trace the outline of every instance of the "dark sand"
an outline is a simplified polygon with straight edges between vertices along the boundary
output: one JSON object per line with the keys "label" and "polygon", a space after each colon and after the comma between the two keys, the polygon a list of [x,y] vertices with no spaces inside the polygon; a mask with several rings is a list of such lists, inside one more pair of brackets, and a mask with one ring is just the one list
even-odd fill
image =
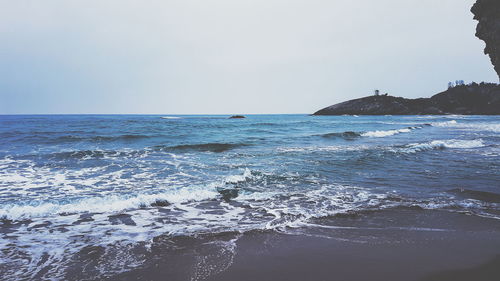
{"label": "dark sand", "polygon": [[271,231],[254,231],[243,234],[233,233],[208,234],[195,237],[158,237],[150,251],[145,254],[146,263],[141,267],[112,277],[113,280],[271,280],[275,281],[332,280],[346,281],[353,280],[386,280],[444,281],[479,280],[500,281],[500,221],[480,217],[441,211],[428,211],[408,209],[401,209],[322,219],[318,221],[323,227],[309,227],[287,230],[287,234]]}

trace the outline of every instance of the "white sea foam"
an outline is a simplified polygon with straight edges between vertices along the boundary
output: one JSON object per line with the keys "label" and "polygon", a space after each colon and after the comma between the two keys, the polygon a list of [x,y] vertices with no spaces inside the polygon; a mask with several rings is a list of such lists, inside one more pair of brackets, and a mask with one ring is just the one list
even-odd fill
{"label": "white sea foam", "polygon": [[482,139],[470,140],[460,140],[453,139],[449,140],[434,140],[429,142],[421,143],[414,143],[406,145],[402,150],[405,152],[412,153],[416,152],[437,149],[443,149],[447,148],[456,149],[468,149],[484,147],[485,145]]}
{"label": "white sea foam", "polygon": [[184,188],[157,194],[141,194],[134,196],[127,196],[111,195],[104,197],[86,198],[78,201],[66,203],[43,203],[27,205],[7,205],[0,208],[0,217],[15,220],[49,216],[70,213],[83,213],[87,212],[108,213],[119,212],[127,210],[139,208],[143,206],[148,206],[158,201],[166,201],[170,203],[183,203],[191,201],[200,201],[215,198],[220,194],[215,189],[195,188]]}
{"label": "white sea foam", "polygon": [[439,122],[435,122],[431,123],[432,126],[437,127],[449,127],[454,126],[459,123],[455,120],[449,120],[451,121]]}
{"label": "white sea foam", "polygon": [[361,136],[368,137],[385,137],[394,135],[402,133],[407,133],[411,132],[413,127],[411,128],[407,128],[391,130],[381,131],[383,130],[377,131],[369,131],[362,134],[361,135]]}
{"label": "white sea foam", "polygon": [[224,180],[225,183],[236,183],[243,182],[252,176],[251,171],[251,170],[247,168],[243,171],[245,172],[241,175],[231,175],[227,176]]}
{"label": "white sea foam", "polygon": [[161,117],[161,119],[183,119],[181,117],[173,116],[163,116],[165,117]]}
{"label": "white sea foam", "polygon": [[283,147],[277,148],[277,151],[286,153],[293,152],[316,152],[329,151],[333,152],[348,151],[357,151],[369,149],[369,147],[364,145],[352,146],[342,146],[338,145],[340,146],[316,146],[294,147]]}
{"label": "white sea foam", "polygon": [[[92,172],[102,172],[103,168],[83,168],[78,171],[72,172],[55,172],[48,170],[36,170],[35,175],[24,176],[7,172],[3,175],[10,175],[0,182],[0,186],[14,185],[16,192],[23,189],[35,189],[49,185],[58,193],[67,194],[82,193],[96,188],[97,183],[105,187],[115,188],[119,186],[123,188],[132,187],[140,183],[141,186],[151,186],[159,184],[167,186],[163,192],[151,193],[143,193],[122,195],[105,191],[102,196],[87,197],[83,199],[72,199],[55,201],[31,202],[31,204],[8,204],[0,207],[0,218],[15,220],[46,217],[68,213],[84,213],[88,212],[107,213],[115,213],[149,206],[158,201],[165,201],[171,204],[179,204],[194,201],[200,201],[213,199],[219,196],[217,189],[226,185],[243,182],[252,177],[251,170],[247,168],[240,174],[232,174],[224,176],[219,179],[207,184],[190,185],[196,177],[182,172],[173,174],[171,178],[155,179],[155,174],[147,170],[133,174],[128,178],[122,178],[128,170],[120,170],[92,177]],[[36,176],[39,172],[44,177]]]}
{"label": "white sea foam", "polygon": [[498,133],[500,132],[500,123],[498,122],[493,123],[489,122],[476,122],[472,123],[458,122],[455,120],[452,120],[444,122],[439,122],[431,123],[432,126],[437,127],[445,127],[454,128],[473,131],[488,131]]}
{"label": "white sea foam", "polygon": [[[365,189],[357,187],[337,185],[333,186],[325,185],[321,185],[317,187],[305,192],[292,193],[275,191],[257,192],[249,194],[243,194],[235,199],[240,202],[243,202],[251,208],[255,210],[264,210],[266,214],[263,218],[265,219],[262,225],[263,229],[281,229],[285,227],[291,228],[300,227],[306,222],[313,218],[319,218],[345,212],[351,210],[361,209],[377,206],[386,198],[386,195],[373,193]],[[253,214],[253,218],[259,218],[263,214]],[[271,216],[272,219],[267,218]]]}

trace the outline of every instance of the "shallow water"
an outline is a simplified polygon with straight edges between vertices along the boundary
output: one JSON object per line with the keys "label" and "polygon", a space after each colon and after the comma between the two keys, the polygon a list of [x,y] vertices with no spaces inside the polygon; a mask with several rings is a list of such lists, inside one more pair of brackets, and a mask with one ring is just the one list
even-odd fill
{"label": "shallow water", "polygon": [[[71,266],[71,258],[92,246],[120,245],[125,248],[140,244],[146,246],[158,235],[190,237],[208,233],[239,232],[262,230],[285,232],[313,226],[324,227],[329,225],[325,218],[381,210],[397,210],[402,208],[442,210],[495,220],[500,219],[500,116],[359,116],[251,115],[244,119],[229,119],[225,116],[67,115],[37,116],[0,116],[0,251],[0,274],[16,279],[48,277],[61,280]],[[141,264],[143,257],[129,253],[107,261],[97,270],[96,276],[106,276],[129,270]]]}

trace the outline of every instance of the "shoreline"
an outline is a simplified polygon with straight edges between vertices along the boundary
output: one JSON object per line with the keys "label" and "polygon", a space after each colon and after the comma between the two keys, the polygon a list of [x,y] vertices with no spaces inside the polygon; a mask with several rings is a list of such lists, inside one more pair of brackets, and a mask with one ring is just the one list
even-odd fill
{"label": "shoreline", "polygon": [[355,280],[412,280],[416,281],[453,280],[496,280],[500,275],[500,222],[489,219],[442,211],[418,210],[409,210],[388,211],[379,211],[359,216],[328,218],[322,226],[291,229],[286,233],[274,231],[251,231],[243,234],[232,233],[207,234],[196,237],[158,238],[144,267],[110,277],[109,280],[209,280],[213,281],[246,280],[340,280],[344,281]]}

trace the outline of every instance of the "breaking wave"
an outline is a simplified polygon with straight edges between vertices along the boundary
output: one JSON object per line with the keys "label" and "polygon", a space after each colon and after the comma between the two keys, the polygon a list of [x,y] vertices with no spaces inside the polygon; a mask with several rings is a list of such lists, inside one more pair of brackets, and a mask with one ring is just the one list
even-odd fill
{"label": "breaking wave", "polygon": [[453,126],[459,123],[455,120],[451,120],[449,121],[442,122],[438,122],[430,123],[430,124],[435,127],[448,127]]}
{"label": "breaking wave", "polygon": [[464,123],[460,122],[460,123],[455,120],[450,120],[452,121],[430,123],[432,126],[439,127],[446,127],[462,129],[468,130],[479,131],[488,131],[498,133],[500,132],[500,123],[484,123],[486,122],[478,123]]}
{"label": "breaking wave", "polygon": [[366,132],[361,134],[361,136],[366,137],[384,137],[391,136],[402,133],[408,133],[412,131],[413,130],[423,128],[421,127],[406,127],[408,128],[390,130],[370,131]]}
{"label": "breaking wave", "polygon": [[57,215],[61,215],[85,213],[113,213],[142,208],[163,206],[215,199],[223,195],[220,188],[229,185],[240,184],[260,177],[252,173],[250,169],[245,169],[242,174],[238,174],[226,175],[220,179],[204,185],[198,185],[189,187],[175,188],[159,193],[148,194],[110,195],[99,197],[88,197],[84,199],[55,202],[56,201],[34,202],[27,204],[7,204],[0,208],[0,218],[12,220],[18,220]]}
{"label": "breaking wave", "polygon": [[81,150],[77,151],[70,151],[50,153],[45,155],[41,154],[40,156],[46,157],[50,159],[65,160],[76,159],[80,160],[99,159],[108,158],[125,157],[138,156],[142,155],[146,151],[132,150]]}
{"label": "breaking wave", "polygon": [[386,137],[391,136],[402,133],[408,133],[416,129],[421,129],[421,126],[413,126],[400,129],[385,130],[381,130],[362,132],[347,131],[343,132],[336,132],[319,135],[322,137],[327,138],[342,138],[347,140],[351,140],[355,139],[359,137]]}
{"label": "breaking wave", "polygon": [[323,152],[380,152],[403,153],[413,153],[432,150],[453,149],[469,149],[485,147],[486,145],[482,139],[470,140],[463,140],[451,139],[449,140],[436,140],[420,143],[413,143],[405,145],[389,146],[374,146],[374,147],[365,145],[351,146],[340,145],[328,146],[315,146],[293,147],[281,147],[277,149],[279,152],[288,153],[300,153]]}
{"label": "breaking wave", "polygon": [[55,215],[59,215],[90,212],[97,213],[111,213],[151,206],[155,206],[177,203],[206,200],[215,198],[219,195],[215,189],[191,188],[181,188],[183,189],[157,194],[142,194],[134,196],[126,196],[112,195],[104,197],[88,198],[73,202],[61,203],[34,203],[27,205],[17,205],[13,204],[4,206],[0,210],[0,218],[12,220],[18,220]]}
{"label": "breaking wave", "polygon": [[417,143],[409,144],[401,148],[403,152],[412,153],[422,151],[432,150],[439,149],[444,149],[448,148],[453,149],[468,149],[484,147],[485,145],[482,139],[470,140],[460,140],[453,139],[449,140],[434,140],[429,142],[421,143]]}

